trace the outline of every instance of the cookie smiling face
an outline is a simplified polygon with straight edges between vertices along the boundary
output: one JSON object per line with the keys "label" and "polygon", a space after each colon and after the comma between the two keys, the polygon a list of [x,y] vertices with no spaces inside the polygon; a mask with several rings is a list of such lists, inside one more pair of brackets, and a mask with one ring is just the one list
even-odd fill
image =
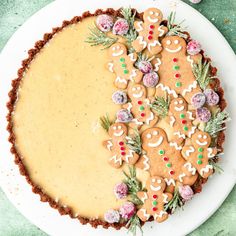
{"label": "cookie smiling face", "polygon": [[195,133],[192,137],[192,141],[195,146],[208,147],[209,147],[209,146],[211,142],[211,138],[209,134],[205,132],[201,131],[199,131]]}
{"label": "cookie smiling face", "polygon": [[148,179],[146,188],[149,189],[154,192],[163,191],[164,191],[164,190],[166,186],[166,184],[164,180],[160,177],[155,177],[155,176],[153,177]]}
{"label": "cookie smiling face", "polygon": [[155,8],[151,8],[147,9],[144,13],[144,17],[143,17],[145,22],[148,22],[153,24],[156,23],[160,23],[162,21],[163,17],[162,13],[159,9]]}
{"label": "cookie smiling face", "polygon": [[127,134],[127,127],[122,123],[117,123],[113,124],[111,127],[110,125],[109,131],[109,135],[112,137],[118,138],[124,136],[128,135]]}
{"label": "cookie smiling face", "polygon": [[120,43],[116,43],[111,46],[113,47],[110,47],[109,51],[109,55],[112,57],[119,57],[123,55],[127,55],[127,51],[126,47],[122,44]]}
{"label": "cookie smiling face", "polygon": [[128,95],[131,100],[137,100],[146,98],[146,89],[143,85],[137,84],[132,84],[134,85],[130,85],[128,89]]}
{"label": "cookie smiling face", "polygon": [[172,54],[179,53],[185,53],[186,51],[186,43],[184,39],[177,36],[167,36],[162,40],[162,44],[164,48],[165,51]]}
{"label": "cookie smiling face", "polygon": [[179,113],[187,110],[187,105],[186,101],[182,98],[175,98],[177,99],[173,99],[170,104],[170,110],[174,113]]}

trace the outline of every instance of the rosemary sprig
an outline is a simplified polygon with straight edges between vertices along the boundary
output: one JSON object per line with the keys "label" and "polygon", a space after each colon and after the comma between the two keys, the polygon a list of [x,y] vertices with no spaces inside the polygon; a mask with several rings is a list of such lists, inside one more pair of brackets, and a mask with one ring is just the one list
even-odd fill
{"label": "rosemary sprig", "polygon": [[205,61],[203,64],[202,60],[199,60],[198,64],[193,64],[193,73],[200,87],[204,90],[206,88],[213,78],[210,75],[210,70],[209,72],[210,66],[210,62]]}
{"label": "rosemary sprig", "polygon": [[103,129],[107,131],[107,133],[110,127],[114,122],[110,120],[109,116],[108,115],[107,113],[105,116],[100,117],[100,123]]}
{"label": "rosemary sprig", "polygon": [[179,192],[178,188],[175,188],[175,190],[173,198],[166,204],[164,210],[165,208],[165,212],[166,211],[170,210],[172,214],[173,212],[174,214],[174,212],[178,207],[182,208],[183,206],[183,202],[179,193]]}
{"label": "rosemary sprig", "polygon": [[176,12],[171,12],[167,19],[168,19],[167,27],[169,31],[168,31],[167,35],[172,36],[178,36],[186,39],[188,37],[184,32],[186,29],[186,27],[182,27],[182,25],[185,20],[181,21],[180,23],[176,23],[175,20],[176,16]]}
{"label": "rosemary sprig", "polygon": [[101,31],[95,26],[93,28],[89,28],[90,32],[90,34],[85,42],[89,43],[92,46],[102,45],[104,48],[102,49],[106,49],[108,48],[113,44],[117,42],[118,38],[113,38],[108,36],[108,35]]}
{"label": "rosemary sprig", "polygon": [[214,170],[216,170],[214,171],[220,174],[224,172],[224,171],[213,159],[209,159],[208,161],[210,165],[212,165]]}
{"label": "rosemary sprig", "polygon": [[163,97],[159,97],[157,96],[150,106],[151,108],[157,112],[159,116],[163,118],[167,116],[168,114],[169,107],[170,101],[170,100],[169,96]]}
{"label": "rosemary sprig", "polygon": [[129,232],[132,233],[133,236],[136,236],[137,230],[138,229],[140,230],[141,234],[142,235],[143,235],[143,231],[141,225],[141,223],[139,217],[135,214],[128,222],[126,225],[127,228],[128,226],[128,234]]}
{"label": "rosemary sprig", "polygon": [[139,133],[137,129],[135,129],[134,132],[135,133],[132,137],[128,137],[127,141],[126,143],[129,148],[134,151],[138,154],[140,154],[138,155],[142,154],[142,141]]}
{"label": "rosemary sprig", "polygon": [[205,132],[209,133],[212,137],[217,137],[217,133],[227,128],[222,126],[227,122],[230,121],[229,113],[225,111],[224,111],[216,113],[212,118],[211,118],[209,122],[208,121],[205,128]]}
{"label": "rosemary sprig", "polygon": [[136,39],[138,35],[137,32],[134,27],[134,23],[136,14],[136,10],[133,14],[131,7],[127,8],[122,8],[121,13],[125,20],[127,20],[127,21],[129,25],[129,30],[127,34],[123,36],[126,38],[126,42],[129,49],[129,52],[133,52],[134,51],[132,47],[132,42]]}

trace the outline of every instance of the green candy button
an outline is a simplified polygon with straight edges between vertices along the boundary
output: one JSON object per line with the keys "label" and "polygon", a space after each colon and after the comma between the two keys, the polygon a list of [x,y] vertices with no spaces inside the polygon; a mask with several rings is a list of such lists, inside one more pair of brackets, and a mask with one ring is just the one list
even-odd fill
{"label": "green candy button", "polygon": [[152,202],[153,206],[157,206],[158,202],[156,201],[154,201]]}
{"label": "green candy button", "polygon": [[161,155],[162,155],[166,152],[164,150],[160,150],[159,153]]}
{"label": "green candy button", "polygon": [[199,159],[197,162],[198,165],[201,165],[202,163],[201,159],[200,161]]}
{"label": "green candy button", "polygon": [[128,70],[124,70],[124,74],[128,74],[130,72]]}
{"label": "green candy button", "polygon": [[125,68],[128,66],[126,64],[122,64],[122,67]]}
{"label": "green candy button", "polygon": [[175,70],[179,70],[181,68],[178,66],[174,66],[173,69]]}
{"label": "green candy button", "polygon": [[141,112],[142,111],[145,109],[144,106],[140,106],[139,108]]}
{"label": "green candy button", "polygon": [[203,157],[202,153],[201,155],[200,153],[198,156],[199,159],[202,159]]}
{"label": "green candy button", "polygon": [[167,163],[166,166],[170,168],[172,165],[171,163]]}
{"label": "green candy button", "polygon": [[176,86],[175,84],[176,87],[181,87],[182,85],[182,83],[180,82],[176,82]]}
{"label": "green candy button", "polygon": [[123,58],[120,58],[120,62],[125,62],[125,58],[121,57]]}
{"label": "green candy button", "polygon": [[188,127],[186,126],[184,126],[184,130],[187,131],[188,131]]}
{"label": "green candy button", "polygon": [[182,119],[186,117],[185,116],[184,114],[180,114],[180,118]]}
{"label": "green candy button", "polygon": [[199,147],[201,148],[198,148],[199,153],[200,152],[203,152],[203,148]]}

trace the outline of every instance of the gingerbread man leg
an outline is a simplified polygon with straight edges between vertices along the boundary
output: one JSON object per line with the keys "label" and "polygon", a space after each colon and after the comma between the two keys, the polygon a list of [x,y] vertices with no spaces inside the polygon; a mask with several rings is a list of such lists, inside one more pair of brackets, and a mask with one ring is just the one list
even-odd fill
{"label": "gingerbread man leg", "polygon": [[144,37],[140,36],[138,36],[136,40],[133,41],[132,45],[136,52],[138,52],[138,53],[144,50],[147,46],[147,42],[145,40],[144,42]]}

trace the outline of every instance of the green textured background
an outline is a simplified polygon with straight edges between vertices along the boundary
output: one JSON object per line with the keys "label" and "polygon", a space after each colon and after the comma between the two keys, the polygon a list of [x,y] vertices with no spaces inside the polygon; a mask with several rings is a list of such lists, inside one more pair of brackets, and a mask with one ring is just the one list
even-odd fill
{"label": "green textured background", "polygon": [[[0,0],[0,52],[13,33],[33,14],[53,0]],[[228,41],[236,53],[236,0],[202,0],[202,3],[196,5],[190,4],[205,16],[218,28]],[[231,193],[223,204],[211,218],[196,230],[188,236],[223,236],[227,235],[232,236],[236,236],[236,188],[235,186]],[[0,236],[44,236],[46,235],[22,216],[8,200],[0,188]],[[188,0],[183,1],[189,3]]]}

